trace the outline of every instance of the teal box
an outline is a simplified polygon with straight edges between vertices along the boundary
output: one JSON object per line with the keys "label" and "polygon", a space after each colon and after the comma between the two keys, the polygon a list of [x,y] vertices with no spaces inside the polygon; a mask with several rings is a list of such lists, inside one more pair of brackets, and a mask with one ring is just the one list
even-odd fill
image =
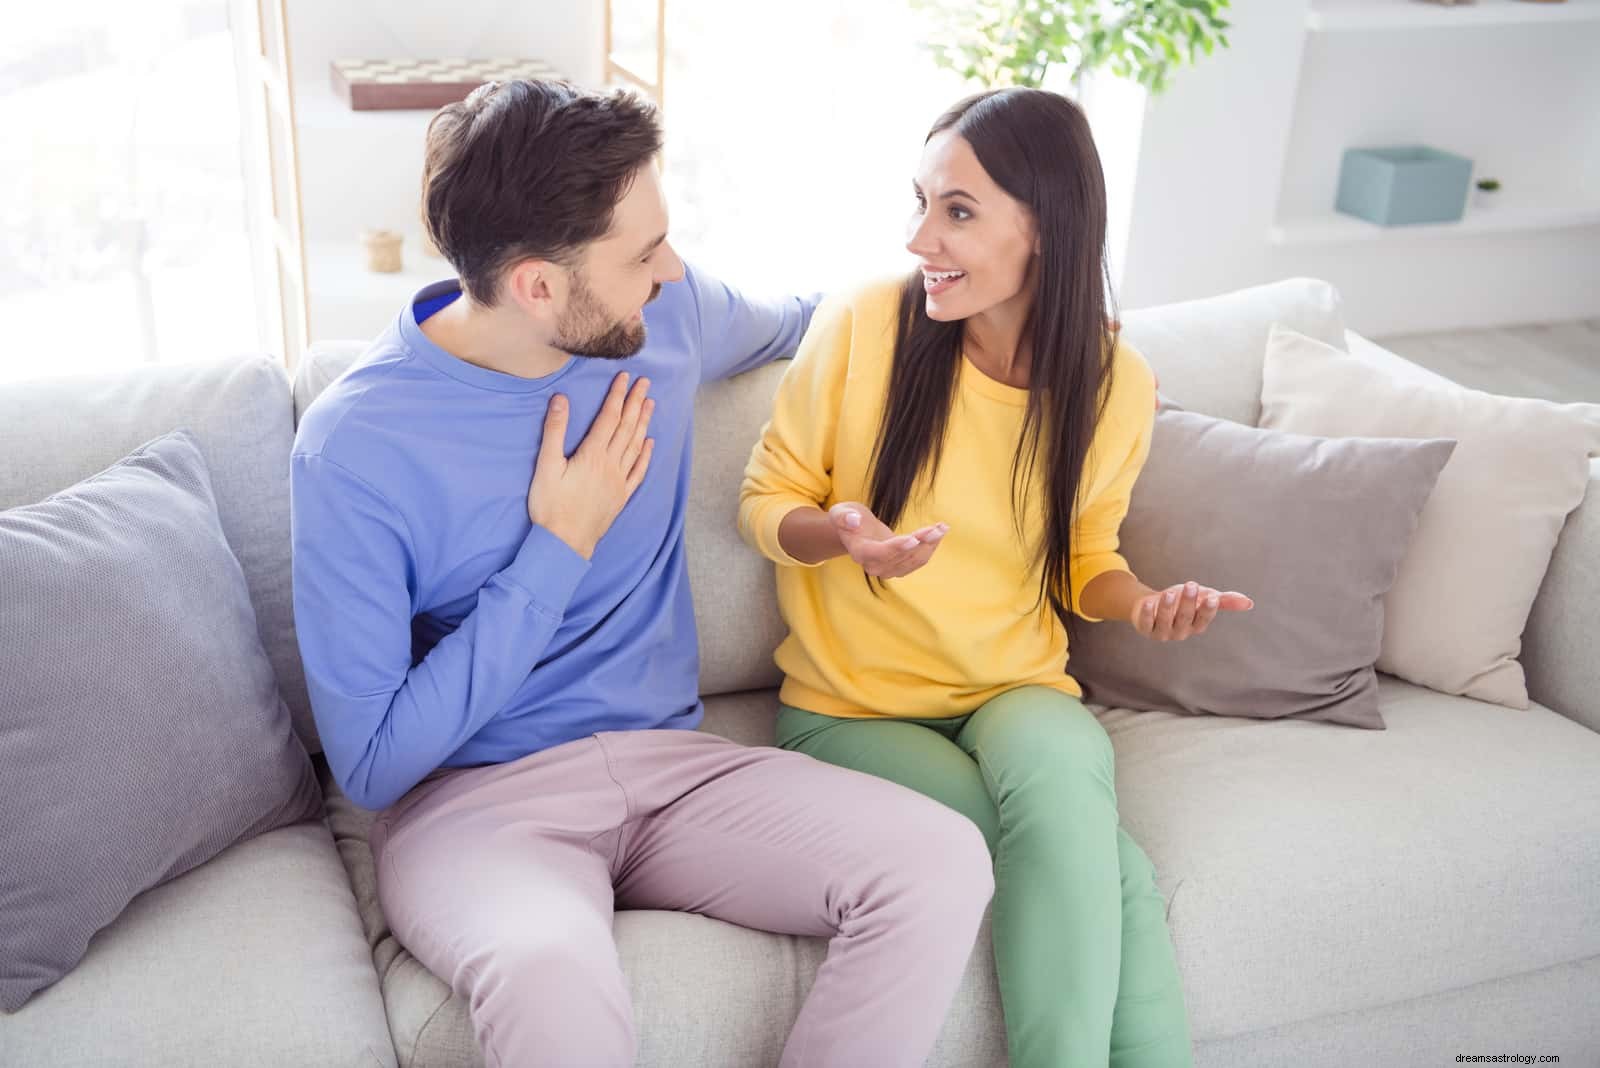
{"label": "teal box", "polygon": [[1386,226],[1459,221],[1463,216],[1471,179],[1473,161],[1453,154],[1421,146],[1398,146],[1394,147],[1347,149],[1343,156],[1335,210]]}

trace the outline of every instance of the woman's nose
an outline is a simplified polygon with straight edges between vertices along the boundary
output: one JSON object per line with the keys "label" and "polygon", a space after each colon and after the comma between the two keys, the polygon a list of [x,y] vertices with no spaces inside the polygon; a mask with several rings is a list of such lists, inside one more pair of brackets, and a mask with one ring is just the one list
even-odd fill
{"label": "woman's nose", "polygon": [[908,225],[907,250],[917,255],[926,255],[936,250],[937,246],[936,236],[932,231],[929,218],[926,214],[913,215]]}

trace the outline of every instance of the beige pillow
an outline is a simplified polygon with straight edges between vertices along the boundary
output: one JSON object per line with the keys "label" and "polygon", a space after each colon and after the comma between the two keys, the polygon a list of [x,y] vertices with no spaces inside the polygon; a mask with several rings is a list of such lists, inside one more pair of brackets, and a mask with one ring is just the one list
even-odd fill
{"label": "beige pillow", "polygon": [[1567,515],[1581,503],[1589,479],[1589,459],[1600,454],[1600,404],[1568,404],[1497,396],[1451,384],[1413,380],[1276,325],[1269,337],[1263,375],[1261,427],[1317,436],[1454,438],[1459,444],[1440,476],[1385,600],[1385,627],[1377,669],[1432,689],[1523,709],[1529,702],[1519,656],[1521,636]]}

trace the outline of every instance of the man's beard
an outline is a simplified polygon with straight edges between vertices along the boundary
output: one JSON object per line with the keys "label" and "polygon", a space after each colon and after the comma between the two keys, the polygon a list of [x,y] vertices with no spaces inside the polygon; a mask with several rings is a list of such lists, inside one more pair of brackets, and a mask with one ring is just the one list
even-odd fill
{"label": "man's beard", "polygon": [[[554,344],[559,350],[583,357],[606,359],[625,359],[635,355],[641,350],[646,340],[646,330],[642,321],[636,322],[626,321],[606,323],[606,313],[588,286],[582,274],[575,271],[568,309],[559,325]],[[654,300],[661,290],[659,284],[653,287],[649,300]]]}

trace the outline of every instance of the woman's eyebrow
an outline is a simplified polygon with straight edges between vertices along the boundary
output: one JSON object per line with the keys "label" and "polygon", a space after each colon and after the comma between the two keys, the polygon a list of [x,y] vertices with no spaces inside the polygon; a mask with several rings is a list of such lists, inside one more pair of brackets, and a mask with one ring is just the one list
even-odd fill
{"label": "woman's eyebrow", "polygon": [[[962,189],[952,189],[939,195],[938,199],[943,200],[958,197],[964,198],[970,200],[974,203],[981,203],[978,198]],[[914,180],[912,182],[914,190],[919,194],[923,192],[921,185]]]}

